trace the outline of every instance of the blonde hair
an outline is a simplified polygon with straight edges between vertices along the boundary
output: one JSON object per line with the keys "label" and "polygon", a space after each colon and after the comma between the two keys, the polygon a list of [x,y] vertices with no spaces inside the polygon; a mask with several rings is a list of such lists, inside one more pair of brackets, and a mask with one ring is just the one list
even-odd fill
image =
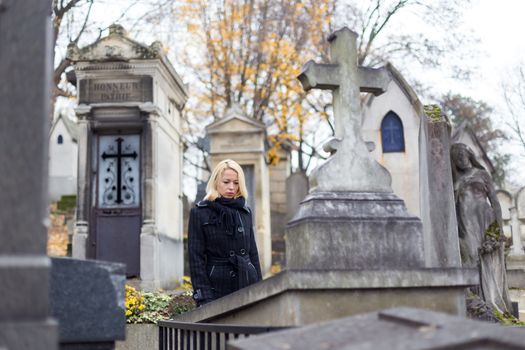
{"label": "blonde hair", "polygon": [[246,200],[248,197],[248,193],[247,191],[244,173],[241,166],[236,162],[230,159],[226,159],[218,163],[211,174],[209,180],[207,184],[206,193],[204,200],[208,200],[213,201],[220,196],[220,195],[217,189],[220,178],[226,169],[230,169],[234,171],[238,174],[238,181],[239,187],[238,191],[233,198],[244,197]]}

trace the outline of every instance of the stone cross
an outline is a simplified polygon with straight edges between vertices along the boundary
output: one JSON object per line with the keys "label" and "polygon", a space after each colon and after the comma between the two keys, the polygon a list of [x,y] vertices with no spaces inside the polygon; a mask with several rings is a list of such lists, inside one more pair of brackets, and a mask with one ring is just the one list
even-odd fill
{"label": "stone cross", "polygon": [[372,192],[391,192],[391,177],[387,170],[374,160],[370,155],[366,145],[361,136],[361,119],[360,92],[370,92],[376,95],[380,95],[385,91],[390,79],[388,73],[384,68],[376,69],[357,66],[357,49],[356,45],[357,35],[349,29],[345,27],[330,35],[328,39],[330,43],[331,62],[327,64],[318,64],[310,61],[304,66],[303,71],[298,78],[306,91],[315,88],[333,90],[333,105],[335,124],[335,139],[331,140],[324,146],[325,150],[335,154],[324,164],[315,169],[310,180],[312,191],[349,191]]}

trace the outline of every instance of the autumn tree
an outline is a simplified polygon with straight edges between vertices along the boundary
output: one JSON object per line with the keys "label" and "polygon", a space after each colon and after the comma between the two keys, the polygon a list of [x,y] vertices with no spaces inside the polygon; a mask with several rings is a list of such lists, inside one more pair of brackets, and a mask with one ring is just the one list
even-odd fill
{"label": "autumn tree", "polygon": [[473,131],[484,150],[489,154],[495,168],[495,172],[492,177],[501,188],[505,180],[505,173],[507,165],[510,159],[509,155],[502,152],[498,147],[500,142],[506,139],[506,135],[502,130],[495,127],[492,121],[492,117],[494,112],[493,108],[483,101],[479,101],[468,97],[457,94],[448,93],[442,97],[440,103],[444,113],[450,117],[453,124],[457,127],[466,121],[471,129]]}
{"label": "autumn tree", "polygon": [[[193,93],[186,110],[189,126],[203,125],[197,121],[209,122],[224,115],[224,111],[234,103],[239,104],[248,115],[268,125],[268,138],[272,147],[269,153],[270,159],[275,159],[275,150],[284,142],[293,142],[297,145],[299,169],[304,170],[308,168],[313,157],[318,157],[320,146],[334,128],[330,123],[331,99],[329,93],[314,91],[305,94],[296,79],[302,64],[312,59],[328,62],[326,38],[331,31],[345,24],[358,33],[359,64],[374,66],[391,59],[397,66],[413,57],[424,65],[441,65],[447,52],[455,44],[454,54],[461,51],[457,47],[467,36],[458,35],[454,28],[461,19],[460,12],[469,1],[441,0],[432,2],[412,0],[324,0],[320,1],[306,0],[208,0],[159,0],[162,8],[158,13],[151,12],[151,20],[158,22],[160,17],[173,16],[173,20],[186,25],[186,33],[179,32],[172,42],[185,42],[183,66],[191,67],[196,80],[191,82]],[[435,33],[439,33],[445,39],[437,41]],[[411,22],[405,23],[406,16],[411,16]],[[421,33],[422,24],[428,29]],[[180,60],[182,51],[175,54]]]}
{"label": "autumn tree", "polygon": [[255,119],[264,122],[268,127],[268,137],[272,147],[268,153],[270,161],[276,161],[275,152],[283,142],[291,141],[299,143],[299,152],[304,151],[305,125],[313,114],[302,102],[306,97],[297,79],[303,63],[312,58],[319,57],[319,53],[323,51],[331,17],[331,4],[329,0],[295,0],[291,1],[271,0],[220,0],[214,1],[189,0],[173,5],[179,19],[186,23],[189,37],[187,42],[196,44],[186,49],[186,65],[192,67],[198,84],[196,89],[197,97],[186,106],[186,111],[194,124],[198,118],[210,118],[214,120],[222,117],[227,109],[234,104],[240,105],[245,113]]}

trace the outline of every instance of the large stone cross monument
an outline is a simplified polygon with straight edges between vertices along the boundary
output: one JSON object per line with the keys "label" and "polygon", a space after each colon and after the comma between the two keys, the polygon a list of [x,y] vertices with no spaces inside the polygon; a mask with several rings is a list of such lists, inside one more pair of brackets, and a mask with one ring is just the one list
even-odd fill
{"label": "large stone cross monument", "polygon": [[324,148],[331,153],[338,152],[322,166],[316,169],[311,178],[311,189],[317,191],[351,191],[392,192],[390,173],[372,158],[361,136],[361,113],[359,97],[359,92],[369,92],[379,95],[385,91],[390,79],[385,68],[376,69],[357,66],[357,54],[356,43],[357,35],[345,27],[335,32],[329,37],[332,62],[328,64],[318,64],[310,61],[306,64],[302,73],[299,78],[305,90],[315,88],[333,90],[333,108],[335,120],[335,138],[329,141]]}

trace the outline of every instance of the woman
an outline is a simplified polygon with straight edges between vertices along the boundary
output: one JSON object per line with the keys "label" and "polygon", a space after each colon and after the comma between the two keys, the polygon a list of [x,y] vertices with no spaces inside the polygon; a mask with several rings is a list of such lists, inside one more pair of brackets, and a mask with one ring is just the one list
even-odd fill
{"label": "woman", "polygon": [[243,170],[235,161],[227,159],[219,163],[212,172],[207,187],[207,193],[203,201],[199,202],[190,212],[188,235],[188,244],[191,279],[194,291],[193,296],[198,306],[219,298],[258,281],[262,278],[252,223],[251,210],[246,206],[247,192]]}
{"label": "woman", "polygon": [[461,256],[464,267],[475,267],[480,270],[481,290],[477,292],[481,298],[501,312],[507,312],[511,310],[511,304],[508,294],[505,265],[501,209],[489,174],[477,161],[473,152],[469,147],[460,143],[451,145],[451,154],[454,179],[454,188]]}

